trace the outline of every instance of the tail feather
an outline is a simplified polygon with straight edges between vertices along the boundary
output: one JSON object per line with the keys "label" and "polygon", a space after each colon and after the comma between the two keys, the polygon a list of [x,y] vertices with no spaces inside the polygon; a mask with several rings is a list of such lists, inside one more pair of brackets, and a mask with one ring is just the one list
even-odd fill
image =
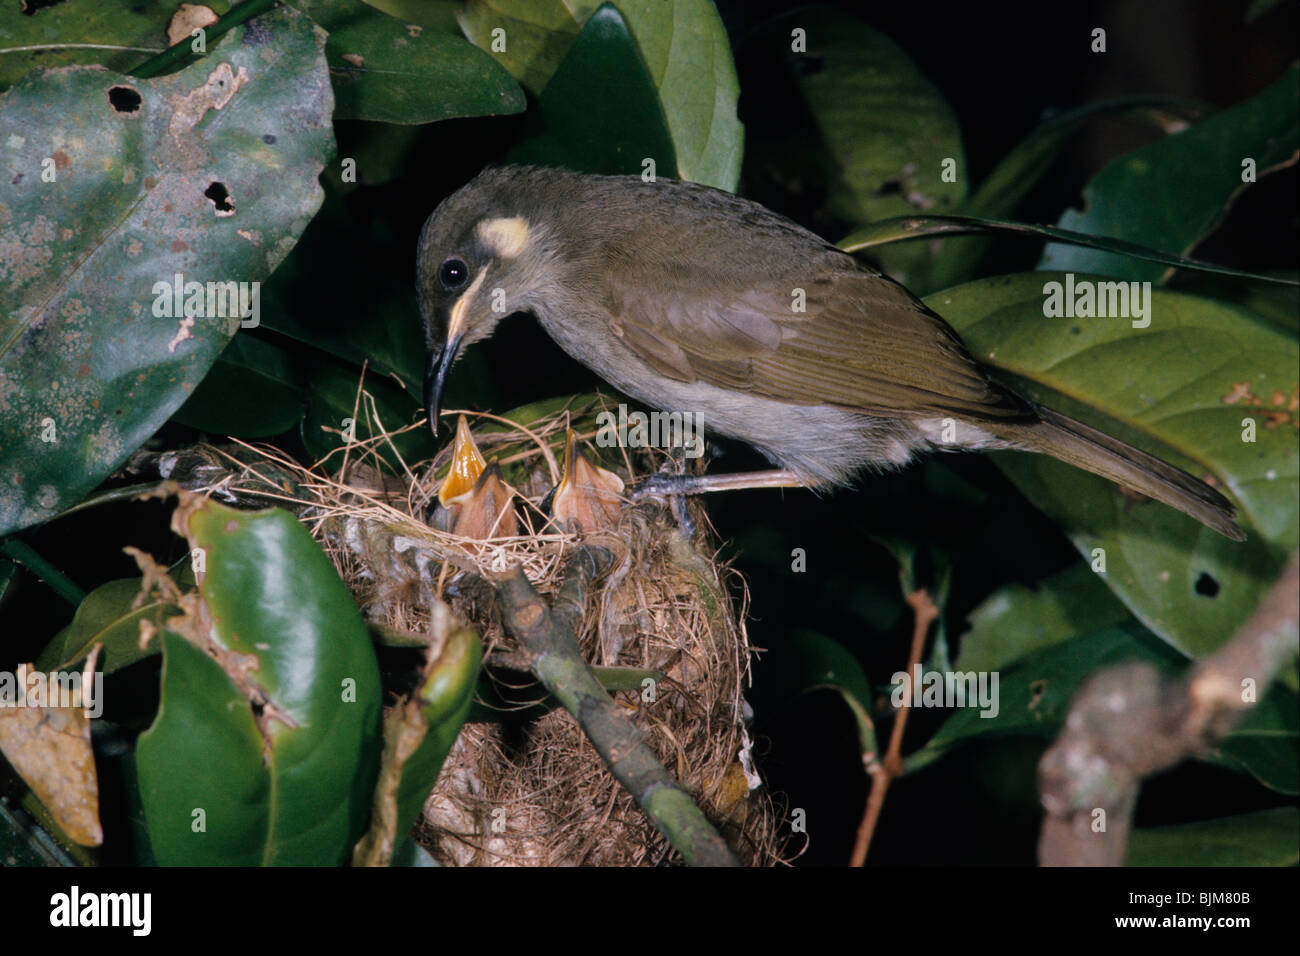
{"label": "tail feather", "polygon": [[1084,469],[1182,511],[1212,529],[1234,540],[1245,540],[1246,534],[1234,521],[1236,510],[1229,500],[1205,483],[1160,459],[1062,414],[1038,406],[1039,423],[1007,425],[990,429],[1000,438],[1011,441],[1023,449],[1047,454]]}

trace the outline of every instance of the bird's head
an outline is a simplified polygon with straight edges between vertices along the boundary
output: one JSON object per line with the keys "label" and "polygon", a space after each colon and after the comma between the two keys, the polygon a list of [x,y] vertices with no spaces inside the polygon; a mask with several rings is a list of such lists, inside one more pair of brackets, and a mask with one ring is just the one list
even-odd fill
{"label": "bird's head", "polygon": [[441,397],[451,366],[463,348],[492,334],[500,320],[515,312],[530,311],[545,303],[556,286],[555,268],[558,258],[552,225],[539,221],[539,190],[555,186],[554,177],[546,177],[546,171],[520,167],[488,170],[442,202],[426,222],[419,241],[417,264],[418,293],[428,352],[424,386],[424,400],[431,430],[436,434]]}

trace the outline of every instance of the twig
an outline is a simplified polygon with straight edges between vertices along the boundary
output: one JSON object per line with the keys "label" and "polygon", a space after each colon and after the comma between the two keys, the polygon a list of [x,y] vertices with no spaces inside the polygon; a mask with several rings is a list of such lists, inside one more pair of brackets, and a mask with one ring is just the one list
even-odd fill
{"label": "twig", "polygon": [[573,715],[606,764],[690,866],[735,866],[739,863],[711,824],[667,770],[658,762],[640,730],[622,714],[583,660],[576,638],[590,583],[610,560],[605,551],[584,545],[566,561],[563,587],[549,608],[519,567],[498,579],[497,590],[501,600],[503,622],[531,658],[533,672],[556,699]]}
{"label": "twig", "polygon": [[[893,779],[902,775],[901,747],[912,698],[908,694],[895,717],[889,745],[884,760],[874,762],[869,769],[872,783],[863,817],[859,827],[850,863],[854,867],[860,867],[864,864],[884,803],[888,788]],[[907,602],[912,608],[914,616],[914,628],[910,655],[906,673],[910,676],[921,660],[929,627],[939,615],[926,589],[918,589],[907,596]]]}
{"label": "twig", "polygon": [[1141,779],[1204,751],[1228,732],[1272,681],[1278,670],[1300,649],[1300,553],[1296,553],[1258,609],[1223,648],[1199,664],[1183,680],[1169,680],[1149,665],[1133,663],[1112,668],[1093,676],[1076,697],[1061,735],[1038,765],[1041,799],[1047,812],[1040,835],[1039,862],[1046,866],[1116,866],[1124,864]]}

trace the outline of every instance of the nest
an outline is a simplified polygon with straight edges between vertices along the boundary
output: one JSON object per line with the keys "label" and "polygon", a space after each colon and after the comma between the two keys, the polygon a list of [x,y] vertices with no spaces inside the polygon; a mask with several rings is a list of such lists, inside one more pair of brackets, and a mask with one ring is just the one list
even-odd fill
{"label": "nest", "polygon": [[[556,453],[570,424],[589,440],[599,398],[570,400],[525,421],[477,415],[475,437],[484,454],[498,463],[513,498],[519,533],[480,541],[437,530],[423,520],[449,462],[449,448],[421,466],[407,467],[394,439],[370,418],[371,437],[346,446],[338,459],[305,469],[276,451],[244,445],[232,450],[194,449],[187,461],[165,463],[183,483],[232,499],[268,498],[297,512],[331,556],[369,621],[397,643],[431,643],[430,660],[447,634],[463,620],[482,635],[492,695],[483,694],[445,763],[413,835],[440,862],[447,865],[658,865],[681,862],[673,847],[612,775],[573,717],[549,700],[501,623],[492,580],[509,567],[520,565],[536,590],[549,597],[559,590],[565,557],[584,540],[613,554],[612,569],[595,582],[577,638],[586,661],[595,667],[633,669],[605,673],[612,697],[746,865],[769,865],[780,861],[777,813],[753,766],[744,691],[751,655],[743,620],[747,597],[740,575],[720,562],[704,509],[692,501],[673,511],[659,504],[624,505],[609,527],[583,535],[558,528],[539,506],[560,479]],[[665,456],[655,449],[619,449],[612,468],[626,480],[658,469]]]}

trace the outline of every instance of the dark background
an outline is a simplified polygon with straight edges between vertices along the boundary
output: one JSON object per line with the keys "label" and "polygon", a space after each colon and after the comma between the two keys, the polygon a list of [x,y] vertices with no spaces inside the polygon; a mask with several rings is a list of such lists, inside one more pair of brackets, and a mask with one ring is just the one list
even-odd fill
{"label": "dark background", "polygon": [[[834,692],[795,694],[784,670],[790,633],[801,628],[831,635],[855,654],[875,686],[906,664],[911,625],[893,556],[875,539],[889,537],[917,548],[919,583],[933,585],[946,567],[951,587],[943,622],[955,654],[967,613],[997,588],[1012,582],[1032,583],[1078,559],[1060,530],[1028,505],[994,466],[976,455],[934,457],[898,473],[864,477],[857,489],[819,497],[807,492],[749,492],[710,499],[709,511],[728,557],[751,583],[750,641],[760,649],[750,693],[761,770],[786,807],[805,809],[810,833],[790,841],[802,864],[844,864],[867,795],[852,719]],[[968,168],[975,184],[1049,112],[1128,93],[1174,94],[1228,107],[1266,88],[1297,55],[1297,5],[1288,2],[1251,25],[1243,22],[1247,2],[1114,2],[1076,4],[840,4],[892,36],[947,98],[962,127]],[[419,321],[414,296],[415,241],[421,224],[440,199],[504,153],[522,117],[448,121],[411,130],[354,122],[338,123],[340,158],[377,136],[393,136],[418,163],[419,175],[346,188],[326,174],[327,203],[294,252],[300,268],[275,278],[280,302],[300,320],[347,334],[383,300],[408,310],[413,330]],[[1034,863],[1038,818],[1034,773],[1041,746],[1019,738],[968,746],[892,786],[872,851],[871,863]],[[592,389],[600,383],[561,352],[528,318],[514,317],[459,365],[445,407],[477,406],[501,411],[536,399]],[[168,530],[169,506],[150,503],[105,506],[71,538],[58,520],[27,536],[34,547],[79,582],[97,582],[138,573],[120,548],[127,544],[175,560],[183,543]],[[1217,233],[1191,254],[1256,271],[1296,267],[1297,175],[1293,167],[1248,189]],[[1204,765],[1189,765],[1156,778],[1144,788],[1136,824],[1172,823],[1275,805],[1278,799],[1246,778]],[[1074,135],[1016,215],[1024,221],[1052,223],[1105,162],[1160,135],[1138,124],[1097,118]],[[746,57],[746,35],[790,4],[718,0],[740,68],[742,117],[752,144],[783,117],[767,108],[767,72]],[[30,622],[14,648],[30,660],[71,615],[25,573],[7,593],[4,619]],[[747,166],[740,189],[836,240],[849,228],[818,219],[813,204],[758,188],[763,172]],[[1031,269],[1041,249],[1033,241],[1002,241],[984,268],[989,273]],[[910,720],[905,754],[931,734],[945,715],[919,710]],[[729,472],[759,464],[744,448],[723,446],[713,468]],[[156,673],[144,664],[121,676],[144,700],[156,692]],[[175,448],[202,436],[191,429],[169,424],[154,444]],[[1090,31],[1106,28],[1108,53],[1089,52]],[[807,572],[790,571],[791,549],[807,551]],[[301,441],[291,433],[278,443],[301,452]],[[887,740],[888,722],[883,712],[877,729]]]}

